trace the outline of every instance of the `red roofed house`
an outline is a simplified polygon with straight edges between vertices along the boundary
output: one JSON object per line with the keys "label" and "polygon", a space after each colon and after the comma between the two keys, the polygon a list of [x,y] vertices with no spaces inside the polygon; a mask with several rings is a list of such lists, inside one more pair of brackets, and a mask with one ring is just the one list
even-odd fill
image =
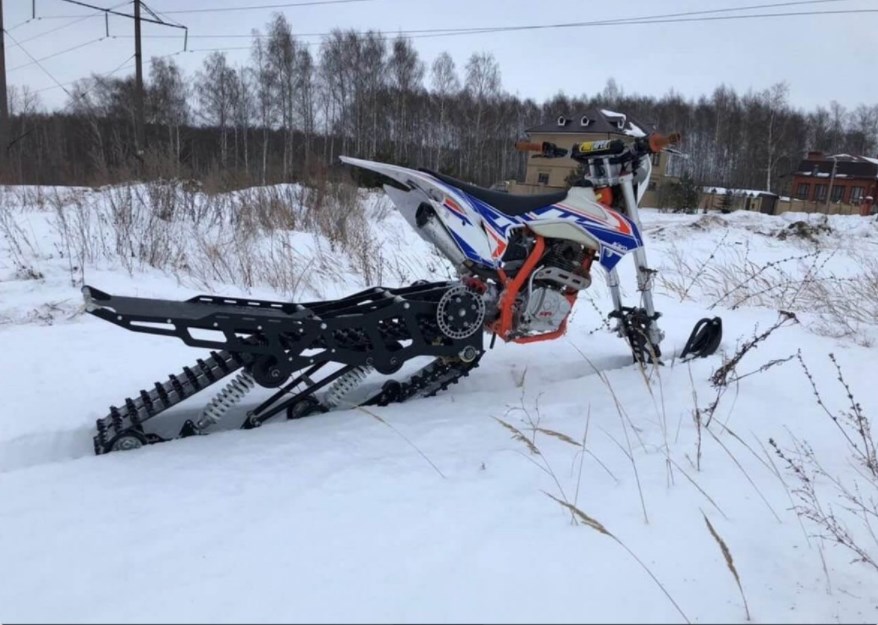
{"label": "red roofed house", "polygon": [[870,215],[874,200],[878,195],[878,159],[844,154],[826,156],[822,152],[812,151],[800,163],[793,175],[793,181],[790,191],[792,199],[801,201],[806,209],[824,212],[858,213],[862,215]]}

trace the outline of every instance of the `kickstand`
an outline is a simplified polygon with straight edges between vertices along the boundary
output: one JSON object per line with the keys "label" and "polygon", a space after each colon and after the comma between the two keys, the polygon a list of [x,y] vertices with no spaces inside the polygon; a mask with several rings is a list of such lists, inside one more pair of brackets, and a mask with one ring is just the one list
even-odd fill
{"label": "kickstand", "polygon": [[683,350],[680,355],[681,360],[691,355],[691,358],[702,357],[706,357],[714,353],[720,344],[722,337],[722,321],[720,317],[711,318],[703,318],[696,323]]}

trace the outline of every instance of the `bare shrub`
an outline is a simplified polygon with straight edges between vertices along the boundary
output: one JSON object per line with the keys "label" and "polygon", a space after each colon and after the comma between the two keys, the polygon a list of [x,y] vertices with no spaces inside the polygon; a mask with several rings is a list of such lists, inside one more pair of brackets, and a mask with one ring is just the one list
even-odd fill
{"label": "bare shrub", "polygon": [[[5,240],[17,272],[23,271],[27,272],[31,270],[32,262],[39,256],[37,244],[19,223],[16,218],[17,210],[10,207],[0,211],[0,232]],[[5,202],[5,198],[0,198],[1,201]]]}
{"label": "bare shrub", "polygon": [[836,379],[844,391],[848,404],[846,408],[831,410],[823,398],[807,365],[799,352],[798,357],[803,371],[811,386],[817,404],[833,423],[841,438],[849,460],[855,469],[855,477],[840,477],[827,470],[809,443],[791,434],[791,449],[784,449],[773,438],[768,441],[798,484],[793,490],[798,502],[795,506],[796,513],[818,528],[817,537],[843,547],[854,554],[856,562],[864,563],[878,571],[878,531],[875,526],[878,520],[878,445],[871,428],[871,421],[855,398],[839,364],[833,354],[829,355],[837,374]]}
{"label": "bare shrub", "polygon": [[832,234],[833,230],[828,223],[828,219],[826,215],[820,215],[821,219],[815,222],[811,222],[800,220],[791,223],[781,230],[777,232],[776,237],[781,240],[786,240],[789,238],[796,238],[806,240],[815,244],[819,242],[822,235]]}
{"label": "bare shrub", "polygon": [[659,284],[668,292],[675,294],[681,301],[692,298],[697,289],[701,298],[711,300],[710,309],[722,305],[733,310],[745,305],[764,307],[801,313],[814,313],[817,318],[809,327],[819,334],[837,337],[847,337],[867,346],[872,342],[864,327],[878,323],[878,259],[862,251],[850,252],[851,265],[857,269],[848,276],[839,276],[827,269],[829,262],[838,256],[838,250],[819,249],[773,261],[758,263],[751,259],[749,245],[719,254],[719,244],[706,260],[694,257],[678,247],[673,247],[668,255],[668,263],[659,278]]}

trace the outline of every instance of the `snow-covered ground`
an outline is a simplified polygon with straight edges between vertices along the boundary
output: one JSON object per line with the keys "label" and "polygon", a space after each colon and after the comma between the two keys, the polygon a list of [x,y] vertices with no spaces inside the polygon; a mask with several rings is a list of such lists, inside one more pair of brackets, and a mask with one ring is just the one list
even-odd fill
{"label": "snow-covered ground", "polygon": [[[371,255],[349,262],[352,250],[316,231],[262,232],[245,241],[234,240],[235,226],[201,216],[189,223],[145,222],[131,229],[141,247],[166,227],[169,233],[151,266],[135,253],[121,256],[106,192],[31,189],[3,192],[0,212],[0,424],[0,622],[745,622],[748,609],[753,622],[877,622],[878,571],[844,546],[818,538],[827,528],[796,514],[802,484],[772,448],[771,439],[786,453],[806,442],[825,473],[815,481],[820,503],[832,511],[867,555],[878,559],[877,520],[842,500],[830,477],[874,502],[878,487],[846,441],[848,397],[829,354],[833,354],[863,414],[877,419],[875,326],[867,319],[840,325],[835,315],[846,292],[856,304],[865,268],[878,257],[878,224],[865,218],[834,216],[815,234],[792,223],[818,216],[643,214],[668,353],[681,348],[698,318],[720,314],[726,331],[720,354],[686,364],[673,361],[645,372],[631,365],[624,342],[599,327],[610,305],[601,277],[579,301],[564,339],[529,345],[497,344],[470,376],[441,395],[386,407],[333,413],[101,456],[91,455],[92,426],[114,403],[204,355],[174,339],[130,333],[81,312],[82,282],[116,294],[185,298],[202,292],[280,298],[336,297],[379,281],[388,287],[447,274],[447,268],[376,193],[359,197],[366,219],[355,224]],[[706,411],[718,394],[708,380],[739,345],[777,322],[780,308],[798,314],[743,357],[706,427]],[[839,426],[818,403],[796,352],[813,376],[827,410],[840,417]],[[300,282],[267,273],[266,266],[283,261]],[[179,419],[209,399],[200,395],[172,411]],[[728,548],[741,591],[706,520]],[[628,261],[623,271],[629,302],[634,293]],[[227,422],[261,400],[255,392]],[[246,267],[247,249],[267,263]],[[228,277],[249,274],[250,287]],[[524,433],[525,443],[498,419]],[[220,251],[229,267],[216,269]]]}

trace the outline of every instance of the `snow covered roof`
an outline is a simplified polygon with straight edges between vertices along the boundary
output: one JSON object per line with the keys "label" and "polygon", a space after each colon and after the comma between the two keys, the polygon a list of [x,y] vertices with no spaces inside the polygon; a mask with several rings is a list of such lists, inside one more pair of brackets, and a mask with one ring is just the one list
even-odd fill
{"label": "snow covered roof", "polygon": [[767,195],[776,195],[768,191],[748,189],[727,188],[716,186],[706,186],[702,188],[705,193],[716,195],[725,195],[729,190],[734,196],[751,197],[757,197]]}
{"label": "snow covered roof", "polygon": [[538,134],[557,134],[561,133],[590,134],[619,134],[636,137],[645,136],[647,126],[635,120],[626,114],[604,109],[589,109],[572,115],[560,115],[556,119],[546,123],[526,129],[527,135]]}
{"label": "snow covered roof", "polygon": [[851,178],[874,179],[878,178],[878,158],[841,153],[836,155],[822,156],[802,159],[798,166],[795,175],[805,177],[829,178],[835,169],[835,178]]}
{"label": "snow covered roof", "polygon": [[857,161],[863,161],[878,165],[878,158],[873,158],[865,156],[859,155],[852,155],[845,153],[839,153],[841,154],[830,155],[823,158],[830,160],[830,161],[834,159],[840,160]]}

